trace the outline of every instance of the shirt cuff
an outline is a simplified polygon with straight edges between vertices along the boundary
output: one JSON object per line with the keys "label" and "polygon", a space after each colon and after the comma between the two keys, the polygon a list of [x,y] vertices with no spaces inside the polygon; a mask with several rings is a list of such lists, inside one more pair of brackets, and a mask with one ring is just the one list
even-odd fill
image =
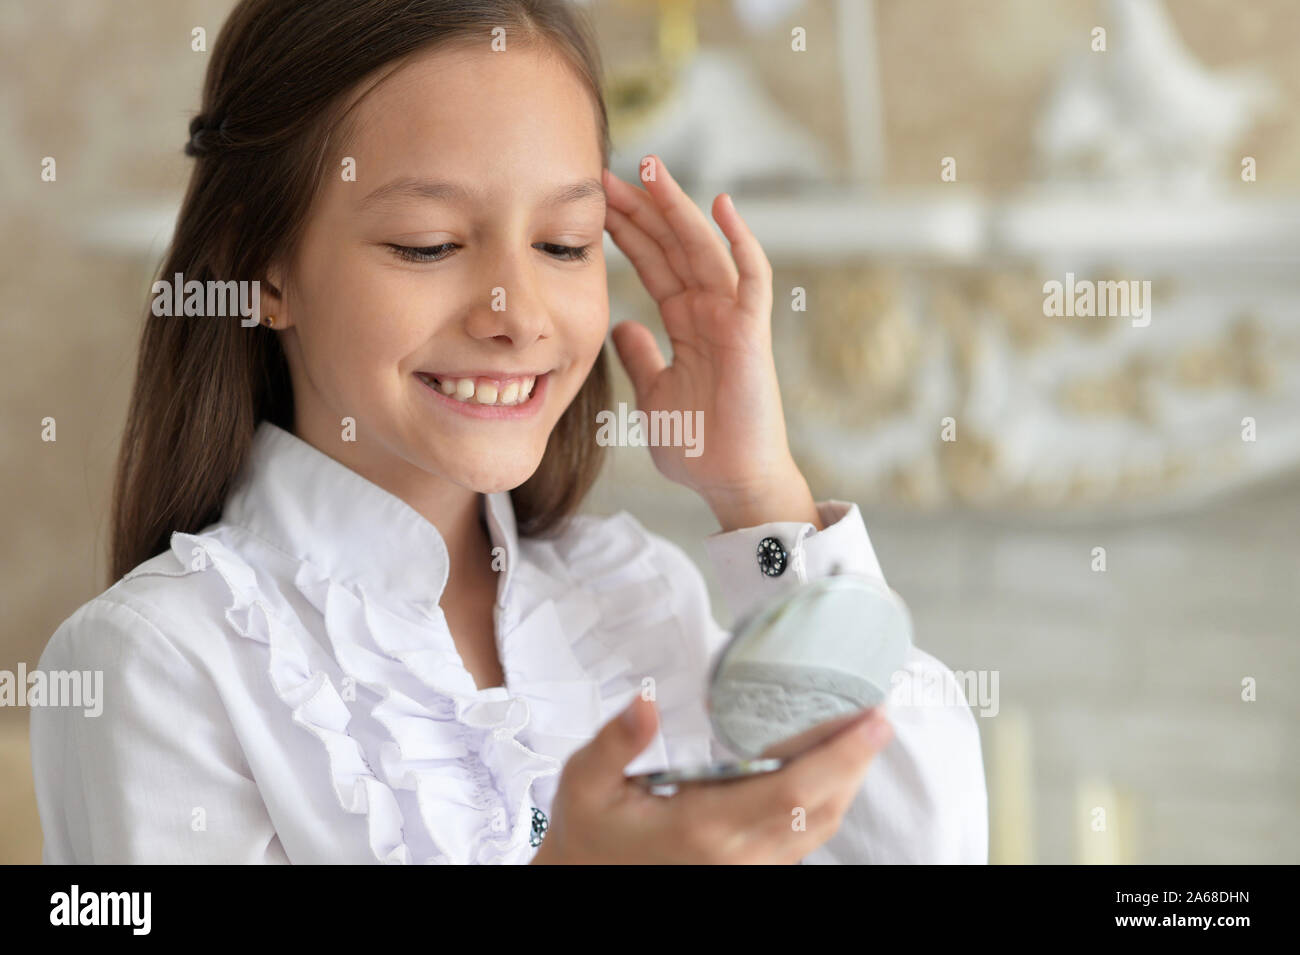
{"label": "shirt cuff", "polygon": [[[818,515],[825,528],[819,532],[811,522],[771,522],[753,527],[715,533],[705,539],[705,547],[716,574],[723,597],[734,618],[733,625],[767,602],[795,589],[799,584],[836,573],[855,573],[885,581],[858,507],[857,503],[829,500],[817,503]],[[767,538],[775,538],[788,554],[787,566],[779,576],[769,576],[763,572],[759,559],[759,543]]]}

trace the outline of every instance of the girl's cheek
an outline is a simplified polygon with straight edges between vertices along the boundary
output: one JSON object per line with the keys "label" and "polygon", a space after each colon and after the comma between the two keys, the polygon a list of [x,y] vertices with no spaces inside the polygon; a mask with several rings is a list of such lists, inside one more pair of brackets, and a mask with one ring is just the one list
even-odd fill
{"label": "girl's cheek", "polygon": [[422,318],[419,309],[405,297],[383,284],[371,281],[364,283],[349,282],[337,283],[330,290],[332,294],[322,302],[332,348],[339,351],[343,361],[364,364],[401,360],[427,339],[429,331],[427,317]]}
{"label": "girl's cheek", "polygon": [[610,318],[607,287],[603,279],[580,294],[566,296],[561,306],[571,322],[570,331],[585,338],[597,337],[603,339],[608,330]]}

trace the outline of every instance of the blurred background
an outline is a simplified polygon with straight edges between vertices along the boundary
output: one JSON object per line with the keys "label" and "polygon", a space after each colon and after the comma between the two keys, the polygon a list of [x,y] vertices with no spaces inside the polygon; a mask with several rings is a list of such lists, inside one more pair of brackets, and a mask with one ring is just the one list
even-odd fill
{"label": "blurred background", "polygon": [[[587,0],[605,58],[618,175],[631,180],[644,153],[658,152],[702,208],[728,190],[766,248],[775,270],[774,333],[791,440],[816,497],[858,501],[888,580],[912,606],[919,645],[962,674],[982,674],[995,700],[974,699],[990,791],[991,862],[1293,863],[1299,861],[1300,466],[1300,3],[1266,0]],[[0,671],[34,666],[56,625],[105,586],[108,494],[145,304],[190,168],[182,149],[210,52],[232,0],[51,0],[0,4],[0,150],[3,434]],[[615,448],[587,510],[625,510],[685,547],[712,581],[702,541],[717,525],[701,502],[658,476],[643,448]],[[39,862],[41,841],[31,784],[25,706],[0,708],[0,862]],[[1045,283],[1150,282],[1149,318],[1045,315]],[[659,324],[648,295],[608,240],[612,316]],[[56,158],[57,180],[42,181],[43,159]],[[57,441],[42,441],[43,419],[56,419]],[[633,399],[620,368],[616,401]]]}

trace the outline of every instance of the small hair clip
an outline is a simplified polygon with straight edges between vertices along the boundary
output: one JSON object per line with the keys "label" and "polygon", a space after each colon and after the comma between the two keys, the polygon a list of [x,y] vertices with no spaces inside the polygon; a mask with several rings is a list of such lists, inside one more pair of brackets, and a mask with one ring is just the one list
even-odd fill
{"label": "small hair clip", "polygon": [[224,137],[226,133],[226,118],[205,117],[201,114],[192,119],[189,126],[190,138],[183,149],[188,156],[200,156],[209,154],[212,150],[212,139],[214,135]]}

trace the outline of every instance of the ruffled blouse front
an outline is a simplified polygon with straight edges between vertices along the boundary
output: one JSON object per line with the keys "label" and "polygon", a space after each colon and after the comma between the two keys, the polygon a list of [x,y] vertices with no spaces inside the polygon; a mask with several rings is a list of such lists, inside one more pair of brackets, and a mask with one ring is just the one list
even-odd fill
{"label": "ruffled blouse front", "polygon": [[[703,578],[683,552],[624,513],[608,518],[578,516],[557,538],[520,539],[508,492],[483,496],[491,543],[505,554],[494,617],[505,686],[479,690],[463,663],[439,605],[449,572],[447,548],[436,528],[400,500],[274,424],[260,425],[249,464],[218,522],[196,534],[174,534],[168,551],[142,564],[60,626],[39,662],[41,670],[102,670],[104,711],[95,717],[73,708],[37,708],[32,713],[33,763],[48,862],[526,863],[542,841],[563,763],[650,682],[660,714],[660,731],[627,772],[696,764],[730,755],[712,737],[704,700],[708,665],[728,635],[713,621]],[[879,791],[866,818],[849,824],[812,861],[984,861],[986,850],[984,783],[973,719],[967,707],[930,708],[892,717],[896,739],[874,764],[860,801]],[[833,566],[880,574],[856,506],[830,501],[820,505],[826,530],[792,522],[713,535],[706,543],[729,603],[738,615],[772,594]],[[768,577],[752,565],[756,542],[770,535],[787,543],[794,571],[785,579]],[[907,666],[953,675],[930,656],[915,650]],[[893,799],[911,803],[889,816]]]}

